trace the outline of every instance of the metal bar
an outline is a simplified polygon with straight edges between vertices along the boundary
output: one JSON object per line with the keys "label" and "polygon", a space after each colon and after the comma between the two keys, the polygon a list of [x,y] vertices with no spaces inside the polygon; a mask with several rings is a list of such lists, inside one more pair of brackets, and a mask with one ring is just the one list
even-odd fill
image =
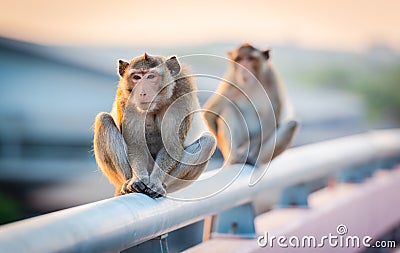
{"label": "metal bar", "polygon": [[[0,227],[0,252],[113,252],[120,251],[200,220],[210,215],[215,214],[238,205],[251,202],[257,194],[263,195],[266,202],[274,202],[279,197],[268,192],[278,191],[286,187],[302,183],[328,175],[341,169],[368,163],[380,159],[397,156],[400,154],[400,130],[384,130],[298,147],[287,151],[273,162],[267,172],[258,183],[253,186],[249,186],[253,170],[250,166],[234,166],[215,172],[205,173],[202,178],[186,188],[170,196],[171,198],[152,199],[142,194],[130,194],[85,205],[17,222]],[[262,175],[262,170],[258,168],[257,173]],[[188,196],[193,198],[188,201]]]}

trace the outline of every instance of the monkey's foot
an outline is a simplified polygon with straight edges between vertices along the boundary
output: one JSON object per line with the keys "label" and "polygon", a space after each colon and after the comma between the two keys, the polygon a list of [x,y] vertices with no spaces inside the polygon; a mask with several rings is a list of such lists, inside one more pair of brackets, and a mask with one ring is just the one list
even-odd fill
{"label": "monkey's foot", "polygon": [[150,182],[147,186],[143,193],[144,193],[152,198],[158,198],[163,196],[166,194],[165,185],[166,184],[162,184]]}
{"label": "monkey's foot", "polygon": [[145,176],[141,179],[133,178],[129,180],[126,181],[121,188],[121,194],[125,194],[137,192],[138,193],[145,193],[146,187],[147,189],[146,183],[147,185],[149,181],[149,177],[147,176]]}

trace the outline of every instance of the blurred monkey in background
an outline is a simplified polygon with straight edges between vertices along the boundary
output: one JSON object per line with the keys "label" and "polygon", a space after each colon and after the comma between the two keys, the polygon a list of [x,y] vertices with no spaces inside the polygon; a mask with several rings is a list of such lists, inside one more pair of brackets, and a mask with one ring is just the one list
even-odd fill
{"label": "blurred monkey in background", "polygon": [[231,62],[225,77],[215,93],[209,99],[204,106],[206,120],[210,130],[217,137],[217,144],[223,155],[226,164],[245,163],[257,166],[267,163],[280,154],[289,146],[299,124],[294,118],[290,103],[285,90],[277,75],[275,70],[270,61],[270,49],[262,51],[247,43],[228,53]]}

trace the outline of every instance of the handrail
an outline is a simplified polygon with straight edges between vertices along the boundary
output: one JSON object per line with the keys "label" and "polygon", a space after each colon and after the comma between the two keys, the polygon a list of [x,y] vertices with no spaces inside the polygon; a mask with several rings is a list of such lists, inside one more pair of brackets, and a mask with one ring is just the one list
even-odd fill
{"label": "handrail", "polygon": [[[353,136],[302,146],[288,150],[272,162],[267,172],[255,186],[250,187],[249,183],[253,168],[246,165],[242,171],[240,166],[232,166],[225,168],[218,173],[206,180],[201,180],[178,192],[174,197],[190,196],[215,191],[221,186],[220,181],[228,182],[227,178],[234,179],[232,184],[227,184],[227,187],[218,193],[206,198],[184,201],[166,198],[153,199],[141,194],[130,194],[63,210],[5,225],[0,227],[0,252],[113,252],[123,250],[202,219],[208,216],[241,204],[251,202],[257,194],[279,189],[320,178],[345,168],[357,166],[400,155],[400,129],[375,131]],[[207,172],[203,178],[209,176],[214,172]],[[265,194],[266,201],[269,196]]]}

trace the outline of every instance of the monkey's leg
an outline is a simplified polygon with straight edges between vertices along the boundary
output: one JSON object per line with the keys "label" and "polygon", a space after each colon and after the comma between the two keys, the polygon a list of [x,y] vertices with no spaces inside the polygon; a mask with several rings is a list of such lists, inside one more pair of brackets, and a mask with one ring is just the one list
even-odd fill
{"label": "monkey's leg", "polygon": [[[269,161],[273,159],[284,151],[289,145],[298,127],[298,122],[294,120],[291,120],[287,122],[282,122],[278,127],[276,131],[276,145],[274,135],[264,141],[260,150],[260,154],[259,158],[256,163],[257,166],[268,163]],[[275,148],[273,147],[275,143]]]}
{"label": "monkey's leg", "polygon": [[118,192],[126,180],[132,177],[132,171],[127,156],[126,149],[126,145],[122,136],[115,124],[115,123],[111,115],[103,112],[98,114],[95,121],[94,147],[94,151],[97,164],[110,181],[116,188],[116,193]]}
{"label": "monkey's leg", "polygon": [[[150,174],[148,183],[146,183],[146,189],[142,192],[153,198],[156,198],[165,195],[166,191],[163,182],[163,177],[178,166],[179,161],[184,153],[184,149],[177,135],[169,134],[165,134],[163,140],[164,145],[158,153],[155,160],[154,165]],[[170,123],[166,123],[166,125],[171,125]]]}
{"label": "monkey's leg", "polygon": [[[177,166],[177,162],[168,152],[164,146],[159,152],[154,163],[154,166],[149,178],[149,182],[146,185],[146,189],[142,192],[153,198],[157,198],[162,196],[166,194],[165,186],[163,183],[163,178],[167,171],[173,169]],[[180,156],[176,152],[172,151],[174,154]]]}
{"label": "monkey's leg", "polygon": [[163,183],[165,184],[167,192],[173,192],[185,187],[190,184],[195,180],[202,174],[205,169],[207,165],[209,160],[214,152],[216,147],[216,141],[213,135],[208,133],[204,133],[198,140],[187,146],[181,160],[176,168],[172,170],[169,174],[164,177]]}
{"label": "monkey's leg", "polygon": [[246,123],[243,118],[241,114],[237,109],[232,106],[226,106],[219,116],[220,116],[217,121],[218,129],[217,136],[218,146],[220,149],[227,164],[240,163],[245,163],[247,154],[247,150],[240,147],[245,143],[249,143],[249,139],[247,127]]}

